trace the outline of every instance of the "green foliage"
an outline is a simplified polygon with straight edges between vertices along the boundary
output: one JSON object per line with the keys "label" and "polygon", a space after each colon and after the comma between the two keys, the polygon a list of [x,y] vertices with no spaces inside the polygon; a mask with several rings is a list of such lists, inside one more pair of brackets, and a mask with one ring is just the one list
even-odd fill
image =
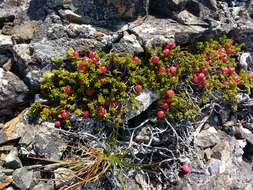
{"label": "green foliage", "polygon": [[[230,103],[234,109],[237,103],[236,95],[241,91],[250,92],[251,82],[247,72],[240,69],[233,70],[236,66],[236,58],[235,54],[241,49],[242,45],[236,44],[231,40],[224,37],[217,40],[213,40],[197,43],[197,51],[193,53],[192,51],[181,50],[179,46],[170,49],[169,56],[164,56],[163,51],[164,47],[154,49],[147,47],[148,52],[137,62],[131,55],[119,55],[112,53],[106,54],[102,52],[91,52],[87,53],[88,57],[82,58],[77,52],[72,49],[67,52],[68,59],[56,58],[53,61],[56,68],[51,74],[45,74],[44,79],[41,85],[41,90],[44,97],[48,99],[50,103],[50,107],[42,107],[35,104],[31,107],[30,114],[33,118],[39,111],[40,119],[45,120],[54,121],[61,120],[63,126],[71,126],[71,122],[67,119],[62,119],[59,115],[67,110],[71,114],[75,113],[76,115],[81,116],[83,111],[89,111],[90,117],[108,121],[117,125],[121,124],[129,111],[127,105],[129,102],[133,109],[138,109],[138,103],[135,98],[139,93],[137,86],[155,91],[159,91],[161,95],[160,106],[165,102],[169,102],[169,108],[165,110],[167,119],[176,120],[180,120],[184,118],[195,119],[200,115],[199,111],[202,106],[211,102]],[[167,97],[165,92],[169,89],[173,89],[176,94],[172,97]],[[152,64],[151,57],[156,54],[160,59],[157,64]],[[101,66],[106,66],[106,72],[101,71]],[[176,67],[176,73],[170,70],[172,66]],[[162,68],[166,68],[166,72],[158,72]],[[230,73],[226,73],[226,69],[230,69]],[[70,86],[70,90],[65,89]]]}

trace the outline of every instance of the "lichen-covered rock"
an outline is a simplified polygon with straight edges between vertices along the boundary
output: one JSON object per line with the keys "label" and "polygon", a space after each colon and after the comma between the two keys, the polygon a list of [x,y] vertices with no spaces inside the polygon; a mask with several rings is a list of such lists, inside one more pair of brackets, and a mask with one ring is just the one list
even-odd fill
{"label": "lichen-covered rock", "polygon": [[20,168],[14,171],[13,175],[14,183],[17,187],[23,190],[29,189],[30,186],[32,182],[33,171],[28,171],[25,167],[21,167],[23,168]]}
{"label": "lichen-covered rock", "polygon": [[26,102],[25,98],[28,91],[28,89],[27,87],[22,80],[20,80],[17,76],[12,73],[8,71],[4,71],[1,67],[0,70],[0,109],[6,108],[9,107],[9,108],[14,107],[18,105]]}

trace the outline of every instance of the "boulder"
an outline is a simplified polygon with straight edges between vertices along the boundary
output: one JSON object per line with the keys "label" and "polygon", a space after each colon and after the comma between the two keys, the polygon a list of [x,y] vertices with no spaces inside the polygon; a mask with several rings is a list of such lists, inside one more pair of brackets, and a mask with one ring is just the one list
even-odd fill
{"label": "boulder", "polygon": [[13,176],[14,184],[19,188],[23,190],[29,189],[33,179],[32,180],[33,175],[33,171],[28,171],[25,167],[21,167],[23,168],[16,169],[13,174]]}

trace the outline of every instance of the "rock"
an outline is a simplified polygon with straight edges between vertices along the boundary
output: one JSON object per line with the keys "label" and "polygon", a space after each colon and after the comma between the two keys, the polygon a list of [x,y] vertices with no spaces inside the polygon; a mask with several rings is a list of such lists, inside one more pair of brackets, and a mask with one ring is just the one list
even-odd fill
{"label": "rock", "polygon": [[17,76],[12,73],[8,71],[4,71],[4,70],[0,68],[0,109],[3,108],[10,107],[8,108],[14,107],[18,105],[26,102],[25,98],[27,97],[28,89],[24,82],[20,80]]}
{"label": "rock", "polygon": [[41,182],[35,186],[32,190],[54,190],[55,189],[53,183],[47,182],[41,181],[43,182]]}
{"label": "rock", "polygon": [[225,170],[225,166],[224,166],[222,161],[217,159],[211,159],[209,162],[208,167],[207,165],[208,169],[208,170],[211,176],[213,176],[218,175],[224,172]]}
{"label": "rock", "polygon": [[91,18],[87,16],[81,16],[77,14],[70,10],[60,10],[59,12],[61,16],[62,17],[70,22],[70,23],[85,24],[91,23]]}
{"label": "rock", "polygon": [[242,53],[239,60],[240,61],[239,63],[241,67],[247,71],[247,70],[252,71],[253,71],[253,60],[251,54],[248,52],[244,52],[246,53]]}
{"label": "rock", "polygon": [[11,36],[4,35],[0,34],[0,46],[12,46],[13,44]]}
{"label": "rock", "polygon": [[194,145],[205,149],[206,148],[212,147],[213,146],[220,142],[220,139],[216,130],[214,127],[211,127],[205,130],[202,130],[199,134],[198,133],[196,137],[195,135],[194,144]]}
{"label": "rock", "polygon": [[12,60],[9,58],[3,65],[3,69],[6,71],[10,71],[12,67]]}
{"label": "rock", "polygon": [[[27,44],[17,44],[13,46],[13,51],[15,52],[15,56],[14,54],[16,60],[20,63],[18,64],[22,64],[23,62],[27,62],[31,61],[31,50],[29,45]],[[20,59],[23,61],[18,61]],[[17,64],[16,67],[19,67]],[[24,69],[24,67],[21,68]],[[20,67],[19,69],[21,69]],[[21,71],[20,72],[21,74]]]}
{"label": "rock", "polygon": [[35,21],[31,21],[29,22],[24,23],[21,25],[15,26],[13,30],[14,31],[14,35],[13,33],[15,40],[17,40],[19,42],[26,42],[32,40],[34,32],[35,32],[37,24]]}
{"label": "rock", "polygon": [[5,160],[5,166],[12,169],[16,169],[22,167],[22,163],[18,156],[18,152],[17,148],[14,147],[6,157]]}
{"label": "rock", "polygon": [[114,43],[111,51],[114,52],[121,54],[125,54],[129,53],[133,55],[135,54],[139,54],[144,52],[144,50],[138,41],[135,35],[134,34],[130,34],[126,32],[124,32],[123,36],[118,43]]}
{"label": "rock", "polygon": [[23,168],[20,168],[14,171],[13,176],[14,184],[19,188],[23,190],[29,189],[33,179],[32,180],[33,175],[33,171],[28,171],[25,167],[21,167]]}
{"label": "rock", "polygon": [[159,96],[159,94],[157,93],[155,93],[149,90],[145,89],[141,94],[136,97],[136,99],[139,103],[140,105],[138,109],[139,110],[135,110],[131,109],[131,106],[129,106],[130,111],[129,112],[126,117],[126,121],[127,121],[138,115],[142,112],[146,110],[151,104],[157,100],[158,100]]}
{"label": "rock", "polygon": [[197,25],[208,26],[208,24],[201,20],[200,19],[200,18],[192,14],[186,10],[181,11],[178,15],[177,18],[181,23],[189,25]]}
{"label": "rock", "polygon": [[49,159],[55,160],[59,160],[61,158],[62,154],[66,148],[67,146],[67,144],[65,144],[62,138],[58,133],[58,132],[53,129],[51,129],[44,127],[39,127],[41,128],[37,131],[36,132],[34,142],[34,147],[33,149],[37,155],[44,156]]}

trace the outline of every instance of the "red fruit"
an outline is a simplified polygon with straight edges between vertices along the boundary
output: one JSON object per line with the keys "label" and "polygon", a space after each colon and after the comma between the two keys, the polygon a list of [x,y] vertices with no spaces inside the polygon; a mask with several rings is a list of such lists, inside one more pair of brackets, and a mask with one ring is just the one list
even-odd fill
{"label": "red fruit", "polygon": [[165,112],[163,111],[158,111],[157,114],[157,119],[164,119],[165,117]]}
{"label": "red fruit", "polygon": [[143,87],[140,85],[136,85],[134,88],[135,92],[138,94],[142,92],[143,91]]}
{"label": "red fruit", "polygon": [[163,55],[164,57],[168,57],[170,53],[170,50],[166,48],[166,49],[163,50]]}
{"label": "red fruit", "polygon": [[200,86],[198,87],[204,88],[208,86],[209,85],[207,81],[206,80],[202,80],[198,85]]}
{"label": "red fruit", "polygon": [[82,64],[79,65],[79,70],[80,72],[84,72],[84,73],[88,71],[88,67],[86,65]]}
{"label": "red fruit", "polygon": [[73,55],[74,58],[79,58],[80,56],[78,51],[74,50]]}
{"label": "red fruit", "polygon": [[65,120],[69,118],[70,117],[70,113],[66,111],[67,112],[63,112],[60,116],[63,120]]}
{"label": "red fruit", "polygon": [[224,81],[223,84],[226,88],[227,87],[229,86],[229,82],[228,81]]}
{"label": "red fruit", "polygon": [[196,75],[194,75],[192,81],[195,85],[196,84],[200,83],[200,80],[198,76]]}
{"label": "red fruit", "polygon": [[191,172],[191,168],[190,164],[186,163],[185,163],[181,166],[181,170],[183,174],[189,174]]}
{"label": "red fruit", "polygon": [[175,42],[173,41],[171,41],[167,43],[166,48],[167,49],[171,49],[175,47]]}
{"label": "red fruit", "polygon": [[175,93],[174,92],[172,89],[168,89],[170,90],[167,90],[166,95],[169,97],[173,97]]}
{"label": "red fruit", "polygon": [[89,50],[88,56],[90,59],[95,58],[97,58],[97,56],[96,52],[90,51]]}
{"label": "red fruit", "polygon": [[92,88],[88,88],[86,91],[86,95],[90,97],[93,96],[94,92],[94,89]]}
{"label": "red fruit", "polygon": [[233,67],[231,68],[229,68],[229,74],[231,74],[235,73],[235,68]]}
{"label": "red fruit", "polygon": [[208,63],[211,67],[213,64],[214,63],[210,60],[209,59]]}
{"label": "red fruit", "polygon": [[253,72],[249,72],[248,75],[250,80],[253,80]]}
{"label": "red fruit", "polygon": [[159,70],[160,75],[161,74],[166,73],[166,68],[164,67],[160,67]]}
{"label": "red fruit", "polygon": [[157,64],[159,62],[160,58],[157,56],[153,56],[151,57],[151,61],[153,64]]}
{"label": "red fruit", "polygon": [[106,73],[108,69],[107,68],[106,66],[101,66],[99,69],[101,74]]}
{"label": "red fruit", "polygon": [[90,114],[89,111],[83,111],[83,118],[85,118],[85,119],[89,118]]}
{"label": "red fruit", "polygon": [[169,102],[164,102],[161,106],[162,109],[166,111],[167,110],[168,110],[170,106]]}
{"label": "red fruit", "polygon": [[224,56],[226,53],[226,51],[222,49],[218,49],[220,50],[217,50],[217,54],[220,56]]}
{"label": "red fruit", "polygon": [[210,61],[212,59],[212,55],[208,54],[207,57]]}
{"label": "red fruit", "polygon": [[170,67],[170,71],[173,75],[174,74],[177,72],[177,67],[173,66]]}
{"label": "red fruit", "polygon": [[135,56],[132,58],[134,62],[139,63],[141,62],[141,59],[137,56]]}
{"label": "red fruit", "polygon": [[94,64],[97,64],[98,60],[98,58],[96,57],[92,57],[91,59]]}
{"label": "red fruit", "polygon": [[73,88],[69,85],[68,85],[64,87],[64,92],[68,94],[69,95],[71,95],[73,92]]}
{"label": "red fruit", "polygon": [[226,63],[230,60],[226,57],[223,57],[222,60],[225,64]]}
{"label": "red fruit", "polygon": [[229,49],[230,47],[230,45],[229,44],[225,44],[224,47],[225,49]]}
{"label": "red fruit", "polygon": [[228,67],[224,67],[223,69],[223,73],[226,74],[230,74],[230,69]]}
{"label": "red fruit", "polygon": [[203,73],[206,75],[208,73],[208,69],[206,68],[202,68],[201,71]]}
{"label": "red fruit", "polygon": [[61,126],[61,122],[59,121],[55,121],[54,125],[56,126],[54,127],[60,127]]}
{"label": "red fruit", "polygon": [[240,77],[236,76],[231,78],[233,79],[232,80],[236,82],[236,83],[240,83],[241,80]]}
{"label": "red fruit", "polygon": [[233,54],[233,49],[232,48],[228,48],[227,50],[226,48],[226,53],[229,54]]}
{"label": "red fruit", "polygon": [[205,78],[205,74],[203,73],[199,73],[198,76],[199,80],[203,80]]}

